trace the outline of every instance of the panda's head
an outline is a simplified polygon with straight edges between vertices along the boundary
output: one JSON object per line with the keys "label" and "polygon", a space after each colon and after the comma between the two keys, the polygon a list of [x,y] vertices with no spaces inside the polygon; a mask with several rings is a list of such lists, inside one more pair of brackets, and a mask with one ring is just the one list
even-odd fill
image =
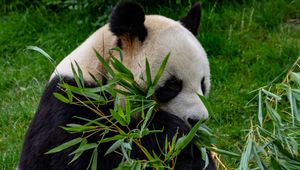
{"label": "panda's head", "polygon": [[152,75],[154,75],[166,55],[171,52],[170,57],[164,72],[155,90],[155,95],[160,104],[160,108],[165,111],[175,115],[182,119],[188,124],[194,125],[199,119],[208,119],[208,112],[198,95],[208,95],[210,88],[210,73],[209,64],[206,53],[198,41],[195,36],[199,27],[200,17],[200,4],[195,4],[189,12],[181,21],[177,21],[158,15],[145,15],[142,7],[135,3],[123,2],[116,6],[110,18],[109,29],[116,37],[116,44],[123,50],[125,55],[123,63],[134,73],[136,80],[141,84],[145,83],[138,77],[145,72],[145,58],[149,61],[151,67]]}
{"label": "panda's head", "polygon": [[106,58],[110,57],[109,50],[117,46],[123,50],[124,54],[123,64],[132,71],[137,82],[141,85],[145,83],[140,78],[141,74],[145,74],[145,60],[147,58],[151,67],[152,74],[154,76],[166,55],[170,52],[170,56],[164,72],[156,88],[155,95],[160,104],[160,109],[175,115],[182,119],[188,124],[193,124],[199,120],[208,118],[208,111],[197,95],[208,95],[210,88],[210,72],[208,60],[205,52],[195,36],[199,27],[200,17],[200,4],[195,4],[185,17],[181,20],[177,21],[158,15],[145,15],[142,7],[136,3],[128,2],[122,2],[117,5],[111,15],[109,23],[99,29],[76,49],[60,62],[50,80],[54,78],[58,74],[62,76],[73,77],[71,62],[75,65],[74,61],[79,65],[82,70],[83,76],[86,82],[94,82],[90,75],[91,74],[100,79],[103,77],[103,69],[96,55],[94,50]]}

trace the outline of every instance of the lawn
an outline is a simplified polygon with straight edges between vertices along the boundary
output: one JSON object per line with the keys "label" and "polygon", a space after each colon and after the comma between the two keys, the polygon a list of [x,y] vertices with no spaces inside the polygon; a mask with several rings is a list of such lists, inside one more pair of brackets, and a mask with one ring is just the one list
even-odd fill
{"label": "lawn", "polygon": [[[257,115],[257,98],[247,104],[256,94],[250,92],[268,84],[277,77],[277,81],[281,81],[287,69],[293,64],[300,54],[300,0],[239,0],[233,1],[227,0],[215,1],[203,0],[202,7],[202,16],[200,32],[198,38],[208,54],[211,66],[212,86],[209,100],[213,107],[213,114],[207,123],[217,136],[219,147],[232,151],[240,153],[242,148],[245,144],[245,136],[250,125],[250,120]],[[76,4],[65,4],[61,1],[48,0],[38,1],[20,1],[16,0],[10,1],[5,0],[0,2],[0,68],[2,75],[0,81],[0,169],[11,169],[16,166],[19,156],[24,135],[37,106],[43,89],[53,70],[53,66],[48,60],[37,53],[26,49],[27,46],[33,45],[44,49],[57,63],[75,48],[94,31],[106,22],[115,2],[105,2],[80,1]],[[196,0],[186,1],[151,1],[142,0],[141,3],[145,5],[146,13],[150,14],[154,13],[164,15],[177,20],[186,13],[190,5]],[[224,157],[229,167],[238,167],[237,161]]]}

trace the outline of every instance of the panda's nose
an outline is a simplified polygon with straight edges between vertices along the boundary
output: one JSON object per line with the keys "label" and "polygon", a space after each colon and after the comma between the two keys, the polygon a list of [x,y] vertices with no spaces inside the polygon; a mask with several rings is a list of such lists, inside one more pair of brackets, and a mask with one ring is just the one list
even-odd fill
{"label": "panda's nose", "polygon": [[188,122],[192,127],[196,125],[196,122],[197,124],[200,119],[198,119],[188,118]]}

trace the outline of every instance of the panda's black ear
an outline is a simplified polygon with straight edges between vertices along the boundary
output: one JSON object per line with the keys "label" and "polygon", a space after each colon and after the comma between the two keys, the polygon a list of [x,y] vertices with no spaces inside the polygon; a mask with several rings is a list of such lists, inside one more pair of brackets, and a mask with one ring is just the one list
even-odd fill
{"label": "panda's black ear", "polygon": [[111,31],[117,36],[122,36],[127,35],[131,38],[138,37],[140,41],[144,41],[147,35],[147,29],[146,29],[144,24],[145,18],[145,14],[143,8],[138,4],[134,2],[126,1],[121,1],[114,9],[110,17],[109,26]]}
{"label": "panda's black ear", "polygon": [[199,26],[200,25],[201,11],[201,7],[200,3],[197,3],[193,5],[193,6],[185,17],[180,20],[180,21],[182,24],[184,26],[189,30],[195,35],[197,35]]}

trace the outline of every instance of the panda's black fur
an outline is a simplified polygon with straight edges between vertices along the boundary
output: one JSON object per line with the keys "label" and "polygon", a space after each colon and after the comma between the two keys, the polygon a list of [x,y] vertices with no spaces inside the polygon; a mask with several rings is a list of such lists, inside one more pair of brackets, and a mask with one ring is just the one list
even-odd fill
{"label": "panda's black fur", "polygon": [[[69,154],[75,150],[77,146],[72,147],[54,154],[44,154],[49,150],[57,146],[73,139],[82,136],[79,134],[71,134],[60,128],[67,124],[72,123],[83,124],[82,120],[74,118],[74,116],[82,117],[90,119],[95,119],[99,116],[86,107],[67,104],[60,101],[53,96],[53,92],[64,94],[59,85],[61,81],[71,85],[77,85],[73,77],[63,76],[62,79],[57,77],[52,78],[48,83],[43,94],[37,111],[28,129],[24,142],[23,148],[19,162],[18,168],[21,170],[61,170],[59,169],[81,170],[87,168],[93,151],[84,152],[76,161],[69,164],[72,158]],[[142,139],[142,143],[145,148],[150,151],[154,151],[157,155],[161,155],[161,150],[164,146],[166,136],[170,141],[177,131],[179,136],[189,133],[190,127],[184,121],[173,114],[163,111],[157,111],[149,126],[150,129],[164,129],[162,133],[153,134],[146,136]],[[143,12],[140,6],[134,3],[126,2],[119,5],[114,11],[110,20],[110,28],[113,33],[118,36],[128,33],[130,37],[138,37],[140,41],[144,41],[147,35],[147,31],[143,24],[144,20],[143,16]],[[180,154],[177,158],[175,170],[196,170],[203,169],[205,163],[202,159],[201,153],[193,144],[189,144]],[[104,156],[105,152],[113,143],[103,143],[98,148],[98,170],[110,170],[117,167],[123,158],[119,154],[113,153]],[[134,145],[131,156],[137,159],[144,159],[145,155]],[[127,12],[133,12],[129,15],[138,16],[137,21],[141,24],[135,25],[135,21],[126,19]],[[108,108],[112,108],[113,103],[98,108],[103,112],[108,113]],[[210,163],[206,169],[211,170],[216,169],[213,161],[209,153]],[[98,142],[99,136],[95,135],[90,138],[88,142]],[[86,83],[84,87],[97,87],[92,83]],[[133,120],[131,126],[136,126],[135,120]],[[80,98],[82,96],[76,96]]]}

